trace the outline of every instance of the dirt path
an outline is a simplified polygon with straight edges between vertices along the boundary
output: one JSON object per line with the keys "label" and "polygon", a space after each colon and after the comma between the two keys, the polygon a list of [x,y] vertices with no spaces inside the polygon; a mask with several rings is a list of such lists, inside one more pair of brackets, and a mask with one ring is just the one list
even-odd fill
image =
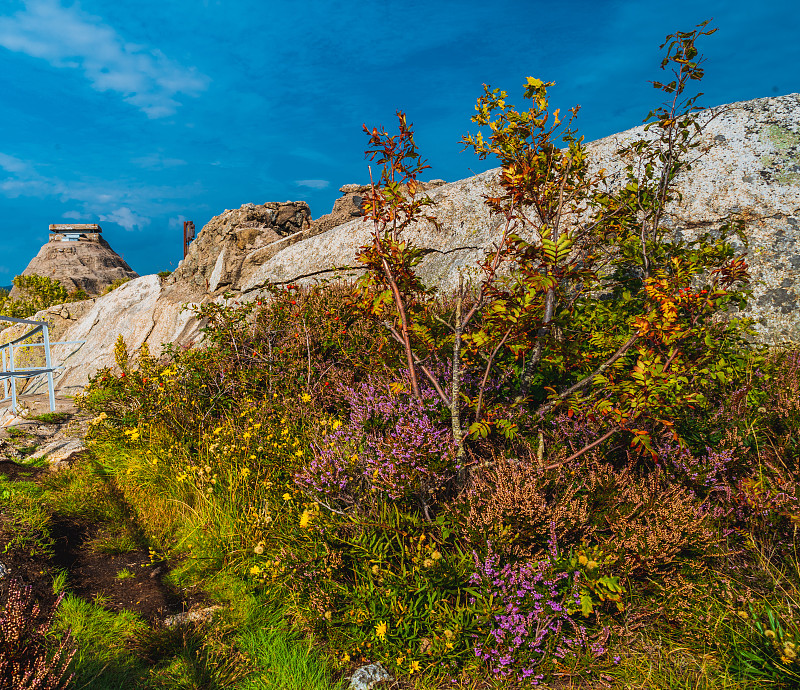
{"label": "dirt path", "polygon": [[[152,623],[203,605],[202,597],[190,591],[178,591],[165,580],[170,564],[153,557],[146,537],[111,479],[96,472],[78,471],[92,461],[90,453],[83,445],[90,417],[76,409],[71,398],[56,398],[56,415],[51,415],[47,395],[23,396],[19,401],[27,410],[24,416],[3,419],[10,425],[0,427],[0,597],[3,578],[15,578],[33,587],[36,598],[46,605],[54,600],[53,579],[59,573],[67,573],[67,590],[90,601],[101,597],[110,611],[130,610]],[[42,495],[43,522],[32,529],[30,538],[20,541],[20,531],[28,529],[36,513],[36,506],[26,506],[37,492]],[[93,501],[111,505],[104,513],[118,516],[115,520],[103,519],[100,511],[94,509]],[[61,497],[53,505],[50,501],[59,491]]]}

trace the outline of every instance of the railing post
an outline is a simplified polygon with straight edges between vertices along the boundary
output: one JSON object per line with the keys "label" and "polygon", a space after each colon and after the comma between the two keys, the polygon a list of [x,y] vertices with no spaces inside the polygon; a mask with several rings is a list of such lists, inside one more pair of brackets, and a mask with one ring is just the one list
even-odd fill
{"label": "railing post", "polygon": [[42,330],[43,336],[45,355],[45,368],[48,370],[46,375],[47,377],[50,408],[50,412],[55,412],[55,406],[54,385],[53,374],[51,364],[51,357],[49,339],[48,325],[45,323]]}
{"label": "railing post", "polygon": [[12,403],[11,412],[15,415],[17,411],[17,404],[16,381],[14,375],[15,370],[14,357],[14,344],[11,344],[9,348],[9,370],[12,375],[10,378]]}
{"label": "railing post", "polygon": [[[59,367],[54,367],[52,359],[51,345],[85,344],[86,340],[51,343],[49,337],[49,326],[46,322],[35,321],[0,315],[0,322],[4,321],[31,326],[35,327],[23,335],[5,344],[0,344],[0,360],[4,394],[3,403],[10,397],[12,401],[11,412],[16,413],[18,409],[18,398],[16,384],[16,378],[31,379],[43,375],[47,376],[50,411],[55,412],[54,369]],[[43,369],[40,365],[16,369],[15,358],[15,351],[17,347],[27,348],[45,347],[45,365]],[[24,344],[41,331],[44,342]],[[11,395],[7,388],[11,385]]]}
{"label": "railing post", "polygon": [[[3,348],[2,353],[2,372],[7,372],[6,365],[6,348]],[[3,377],[4,391],[4,400],[9,397],[8,390],[8,378]]]}

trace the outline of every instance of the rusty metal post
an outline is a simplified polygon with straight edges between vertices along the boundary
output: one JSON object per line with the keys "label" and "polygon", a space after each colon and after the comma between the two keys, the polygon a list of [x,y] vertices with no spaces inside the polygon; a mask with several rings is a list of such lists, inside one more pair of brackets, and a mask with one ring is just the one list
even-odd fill
{"label": "rusty metal post", "polygon": [[184,242],[184,246],[183,257],[186,258],[186,257],[190,243],[195,239],[195,226],[193,221],[184,221],[183,228]]}

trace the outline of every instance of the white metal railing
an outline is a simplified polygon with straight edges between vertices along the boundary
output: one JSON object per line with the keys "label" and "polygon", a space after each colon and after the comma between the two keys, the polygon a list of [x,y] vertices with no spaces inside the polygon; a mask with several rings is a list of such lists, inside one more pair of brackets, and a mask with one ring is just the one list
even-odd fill
{"label": "white metal railing", "polygon": [[[2,367],[0,371],[0,378],[3,382],[4,396],[0,403],[12,400],[11,411],[17,413],[17,399],[16,378],[28,379],[40,376],[46,376],[47,380],[50,408],[51,412],[55,411],[55,399],[53,373],[61,366],[52,364],[50,347],[54,345],[82,344],[86,341],[67,341],[51,343],[49,339],[49,327],[46,322],[15,318],[0,315],[0,321],[33,326],[31,330],[19,337],[0,346]],[[31,347],[44,347],[44,367],[19,367],[15,365],[15,349]],[[42,334],[43,343],[26,343],[23,342],[38,334]]]}

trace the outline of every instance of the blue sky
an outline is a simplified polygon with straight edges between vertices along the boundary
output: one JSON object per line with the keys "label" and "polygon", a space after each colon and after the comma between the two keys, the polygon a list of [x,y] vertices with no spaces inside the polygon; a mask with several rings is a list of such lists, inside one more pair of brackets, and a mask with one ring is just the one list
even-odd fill
{"label": "blue sky", "polygon": [[368,181],[361,124],[395,126],[394,110],[403,109],[414,126],[422,153],[432,166],[427,177],[453,181],[496,165],[463,152],[458,139],[471,129],[470,114],[484,82],[507,90],[519,105],[522,84],[528,75],[557,82],[552,102],[563,109],[581,103],[579,129],[590,140],[635,126],[656,103],[658,94],[647,81],[659,78],[659,45],[667,34],[712,17],[719,31],[699,45],[707,58],[703,105],[711,105],[800,91],[800,10],[796,0],[674,0],[658,3],[641,0],[491,0],[373,0],[369,3],[325,0],[0,0],[0,212],[3,221],[0,248],[0,286],[22,271],[46,239],[50,222],[99,222],[109,243],[141,274],[174,268],[182,254],[182,220],[192,219],[199,229],[214,215],[247,202],[307,200],[314,217],[329,212],[342,184]]}

